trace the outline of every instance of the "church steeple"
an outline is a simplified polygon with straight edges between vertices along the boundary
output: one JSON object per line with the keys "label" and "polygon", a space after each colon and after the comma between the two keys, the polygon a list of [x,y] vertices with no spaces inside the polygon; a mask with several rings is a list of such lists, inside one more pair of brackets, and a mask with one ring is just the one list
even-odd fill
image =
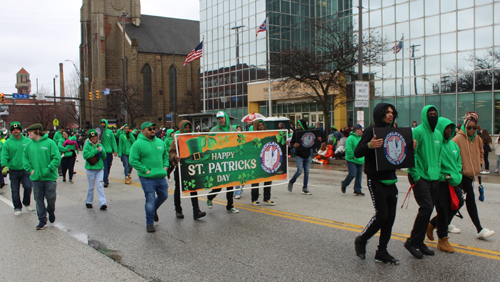
{"label": "church steeple", "polygon": [[17,93],[21,93],[28,94],[31,92],[31,86],[30,75],[23,67],[16,75],[16,82],[15,86],[17,90]]}

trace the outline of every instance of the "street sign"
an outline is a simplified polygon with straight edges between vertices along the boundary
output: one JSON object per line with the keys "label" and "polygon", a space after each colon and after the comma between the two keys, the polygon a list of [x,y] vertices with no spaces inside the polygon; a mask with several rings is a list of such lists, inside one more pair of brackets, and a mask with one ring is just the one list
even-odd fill
{"label": "street sign", "polygon": [[361,107],[369,107],[369,101],[360,100],[362,101],[356,100],[355,102],[355,106],[356,108]]}
{"label": "street sign", "polygon": [[13,93],[12,96],[13,99],[29,99],[29,94],[15,93]]}
{"label": "street sign", "polygon": [[103,95],[104,94],[105,95],[109,95],[110,94],[110,90],[111,89],[108,88],[104,89]]}
{"label": "street sign", "polygon": [[58,119],[54,119],[53,122],[53,126],[59,126],[59,122]]}
{"label": "street sign", "polygon": [[364,111],[357,111],[357,124],[358,124],[364,127]]}
{"label": "street sign", "polygon": [[369,100],[369,82],[365,81],[356,81],[355,84],[355,100]]}

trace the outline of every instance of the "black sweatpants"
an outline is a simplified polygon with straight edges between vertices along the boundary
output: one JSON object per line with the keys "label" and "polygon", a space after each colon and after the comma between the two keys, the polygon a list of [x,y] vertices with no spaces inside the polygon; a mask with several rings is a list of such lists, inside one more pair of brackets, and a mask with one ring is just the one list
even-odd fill
{"label": "black sweatpants", "polygon": [[368,178],[367,183],[375,210],[375,214],[361,233],[361,238],[364,242],[368,240],[380,230],[379,244],[378,249],[381,251],[386,250],[392,233],[392,228],[396,217],[397,201],[398,190],[395,184],[391,185],[385,185],[379,181]]}
{"label": "black sweatpants", "polygon": [[[227,187],[226,189],[230,192],[226,192],[226,196],[227,202],[226,209],[229,210],[233,208],[233,187]],[[208,196],[206,197],[211,201],[219,194],[213,194]],[[213,192],[219,192],[223,189],[221,188],[219,189],[212,189],[209,193],[209,194]]]}
{"label": "black sweatpants", "polygon": [[484,151],[484,169],[489,171],[489,166],[490,168],[489,161],[489,151],[485,150]]}
{"label": "black sweatpants", "polygon": [[66,178],[66,173],[69,169],[69,180],[71,180],[73,179],[74,171],[75,160],[76,160],[74,156],[70,156],[72,157],[64,157],[61,159],[62,175],[65,180]]}
{"label": "black sweatpants", "polygon": [[[475,197],[473,189],[473,179],[467,177],[467,176],[463,175],[461,185],[461,187],[463,191],[466,195],[466,197],[465,201],[468,213],[471,219],[477,230],[478,234],[482,229],[478,215],[478,211],[477,209]],[[457,211],[452,215],[455,215]]]}
{"label": "black sweatpants", "polygon": [[[174,204],[176,212],[182,212],[181,201],[180,192],[181,194],[178,169],[179,168],[175,167],[174,174],[175,187],[174,194]],[[193,213],[200,210],[197,197],[192,197],[191,200],[192,205],[193,209]],[[192,191],[191,196],[196,196],[198,192],[193,192]]]}
{"label": "black sweatpants", "polygon": [[[436,207],[437,215],[434,216],[430,222],[434,227],[437,227],[438,238],[448,237],[448,226],[451,222],[455,214],[464,204],[463,195],[462,189],[458,186],[454,187],[455,193],[459,201],[459,207],[456,211],[451,209],[451,199],[447,182],[440,182],[440,186],[436,203]],[[446,186],[446,189],[443,187]]]}
{"label": "black sweatpants", "polygon": [[[264,182],[264,186],[266,186],[262,189],[264,190],[264,195],[263,200],[265,201],[270,200],[271,196],[271,189],[270,185],[272,184],[272,180],[271,182]],[[251,191],[251,201],[257,201],[259,197],[259,188],[252,188]],[[258,187],[259,185],[259,183],[255,183],[250,186],[254,187]]]}
{"label": "black sweatpants", "polygon": [[419,206],[419,210],[415,220],[413,228],[411,232],[410,241],[416,246],[423,244],[431,215],[433,211],[436,201],[438,195],[439,187],[439,181],[428,181],[422,178],[421,177],[413,189],[414,196],[416,201]]}

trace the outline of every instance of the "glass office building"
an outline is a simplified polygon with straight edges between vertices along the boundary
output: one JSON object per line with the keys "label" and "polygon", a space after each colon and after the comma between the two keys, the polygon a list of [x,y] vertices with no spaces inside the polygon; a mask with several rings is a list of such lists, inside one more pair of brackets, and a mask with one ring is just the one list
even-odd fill
{"label": "glass office building", "polygon": [[[500,1],[486,0],[363,0],[363,31],[376,31],[387,37],[394,46],[401,40],[404,48],[398,53],[391,52],[384,54],[385,66],[366,69],[362,72],[370,72],[374,98],[371,102],[372,107],[381,101],[393,103],[401,114],[398,120],[399,125],[410,126],[412,121],[421,122],[421,110],[424,105],[432,104],[438,108],[440,115],[449,118],[458,124],[462,123],[462,117],[469,111],[476,111],[480,116],[481,127],[498,134],[500,127]],[[352,102],[347,104],[348,116],[355,116]],[[358,11],[353,9],[353,21],[359,20]],[[365,116],[369,113],[365,109]]]}

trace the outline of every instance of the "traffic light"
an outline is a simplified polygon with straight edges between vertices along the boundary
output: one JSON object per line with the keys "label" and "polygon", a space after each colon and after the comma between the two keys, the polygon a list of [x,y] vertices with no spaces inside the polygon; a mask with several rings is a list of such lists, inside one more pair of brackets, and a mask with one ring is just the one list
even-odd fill
{"label": "traffic light", "polygon": [[1,93],[0,96],[1,102],[4,102],[4,93]]}
{"label": "traffic light", "polygon": [[89,92],[89,100],[92,101],[93,95],[93,93],[91,92]]}
{"label": "traffic light", "polygon": [[98,90],[96,90],[96,99],[99,100],[100,99],[99,94],[100,96],[100,91]]}

